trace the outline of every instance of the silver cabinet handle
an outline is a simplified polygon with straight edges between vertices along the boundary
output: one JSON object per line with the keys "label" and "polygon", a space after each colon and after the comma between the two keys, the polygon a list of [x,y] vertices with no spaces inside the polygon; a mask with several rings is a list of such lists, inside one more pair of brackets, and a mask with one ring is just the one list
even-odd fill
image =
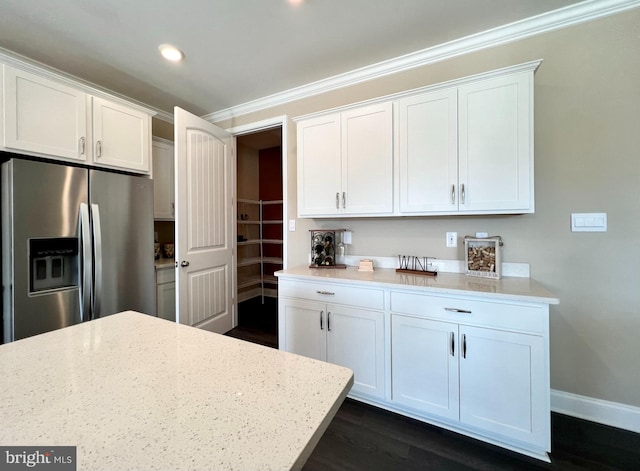
{"label": "silver cabinet handle", "polygon": [[102,144],[100,140],[99,139],[96,143],[96,155],[97,157],[101,157],[102,149]]}
{"label": "silver cabinet handle", "polygon": [[455,336],[454,332],[451,332],[450,335],[450,352],[451,356],[455,356]]}
{"label": "silver cabinet handle", "polygon": [[466,353],[467,349],[466,340],[466,334],[463,334],[462,337],[462,355],[466,360]]}
{"label": "silver cabinet handle", "polygon": [[317,294],[326,295],[330,295],[332,296],[336,294],[333,292],[325,291],[321,291],[320,290],[316,291]]}
{"label": "silver cabinet handle", "polygon": [[85,137],[81,137],[79,141],[79,149],[80,155],[81,155],[85,154],[86,148],[86,141]]}
{"label": "silver cabinet handle", "polygon": [[173,217],[175,214],[175,204],[173,201],[171,204],[171,213]]}
{"label": "silver cabinet handle", "polygon": [[183,260],[180,265],[182,267],[188,267],[190,265],[189,261]]}
{"label": "silver cabinet handle", "polygon": [[339,209],[339,192],[336,192],[336,209]]}
{"label": "silver cabinet handle", "polygon": [[346,207],[346,192],[343,192],[342,195],[342,206],[344,210]]}
{"label": "silver cabinet handle", "polygon": [[445,310],[449,312],[459,313],[470,314],[473,312],[469,310],[468,310],[453,308],[447,308],[446,306]]}
{"label": "silver cabinet handle", "polygon": [[451,203],[454,204],[455,204],[455,184],[451,185]]}
{"label": "silver cabinet handle", "polygon": [[324,311],[320,311],[320,329],[323,330],[323,315]]}
{"label": "silver cabinet handle", "polygon": [[465,185],[463,184],[461,184],[460,199],[461,204],[465,204]]}
{"label": "silver cabinet handle", "polygon": [[331,313],[329,311],[327,314],[327,330],[330,331],[331,331],[330,324],[330,317]]}

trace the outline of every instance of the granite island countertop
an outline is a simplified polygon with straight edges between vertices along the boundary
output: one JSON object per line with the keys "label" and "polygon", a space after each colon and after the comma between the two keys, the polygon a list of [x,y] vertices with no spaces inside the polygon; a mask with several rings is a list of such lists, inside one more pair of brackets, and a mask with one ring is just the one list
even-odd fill
{"label": "granite island countertop", "polygon": [[276,276],[283,279],[296,279],[319,282],[324,281],[348,284],[360,284],[365,283],[387,289],[397,288],[406,289],[415,289],[432,294],[465,295],[481,295],[486,298],[525,302],[533,302],[549,304],[559,304],[559,299],[540,283],[530,278],[518,277],[504,277],[498,280],[469,276],[465,274],[441,272],[436,276],[429,276],[398,273],[394,269],[384,268],[376,268],[373,272],[359,271],[357,267],[350,266],[346,268],[311,268],[307,266],[300,266],[276,272]]}
{"label": "granite island countertop", "polygon": [[278,470],[301,469],[353,384],[353,373],[345,368],[137,313],[128,311],[0,346],[0,379],[2,386],[0,409],[0,444],[30,446],[77,446],[77,470]]}

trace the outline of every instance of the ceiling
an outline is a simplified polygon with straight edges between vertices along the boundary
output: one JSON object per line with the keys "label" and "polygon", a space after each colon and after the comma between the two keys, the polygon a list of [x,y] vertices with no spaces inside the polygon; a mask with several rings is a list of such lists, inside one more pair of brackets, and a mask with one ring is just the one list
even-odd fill
{"label": "ceiling", "polygon": [[[199,115],[208,114],[414,52],[580,2],[576,0],[309,0],[293,6],[284,0],[33,0],[1,0],[0,5],[0,47],[55,68],[170,114],[175,104]],[[171,42],[185,52],[186,59],[178,64],[167,63],[158,53],[158,45]]]}

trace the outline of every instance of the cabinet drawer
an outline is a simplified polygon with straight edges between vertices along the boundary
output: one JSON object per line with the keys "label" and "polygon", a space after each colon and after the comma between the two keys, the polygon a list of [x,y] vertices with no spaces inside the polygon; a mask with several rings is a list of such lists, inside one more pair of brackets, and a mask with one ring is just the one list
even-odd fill
{"label": "cabinet drawer", "polygon": [[156,280],[157,284],[161,284],[175,282],[175,267],[168,267],[166,268],[160,268],[156,270]]}
{"label": "cabinet drawer", "polygon": [[351,305],[367,309],[376,309],[380,310],[384,309],[384,292],[382,289],[347,286],[335,284],[292,281],[280,279],[279,288],[279,295],[287,297],[300,298],[335,304],[340,304]]}
{"label": "cabinet drawer", "polygon": [[547,318],[547,312],[543,307],[505,302],[493,302],[454,297],[429,295],[401,292],[390,292],[391,311],[395,313],[402,313],[452,322],[513,330],[518,330],[542,334],[546,332]]}

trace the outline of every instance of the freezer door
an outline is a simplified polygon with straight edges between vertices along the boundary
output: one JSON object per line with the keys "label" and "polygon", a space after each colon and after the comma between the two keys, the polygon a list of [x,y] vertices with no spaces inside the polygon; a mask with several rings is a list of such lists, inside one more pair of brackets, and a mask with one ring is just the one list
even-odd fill
{"label": "freezer door", "polygon": [[156,316],[155,295],[155,276],[153,238],[153,183],[151,179],[95,170],[89,170],[89,186],[94,244],[94,284],[93,295],[94,317],[101,317],[127,310],[133,310]]}
{"label": "freezer door", "polygon": [[5,342],[16,340],[71,325],[80,322],[80,288],[82,273],[80,263],[82,251],[79,245],[79,204],[88,202],[88,173],[85,169],[19,159],[14,159],[2,164],[2,234],[3,298],[3,337]]}

